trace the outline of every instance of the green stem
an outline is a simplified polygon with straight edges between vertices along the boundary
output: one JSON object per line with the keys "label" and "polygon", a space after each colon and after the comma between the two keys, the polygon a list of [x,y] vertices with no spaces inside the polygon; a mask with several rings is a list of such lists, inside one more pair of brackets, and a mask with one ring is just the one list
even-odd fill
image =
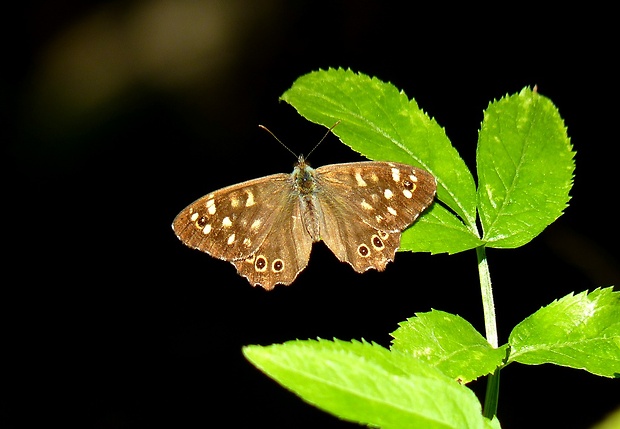
{"label": "green stem", "polygon": [[488,418],[491,419],[496,415],[498,406],[499,389],[500,379],[500,369],[498,368],[494,373],[488,376],[485,397],[485,401],[483,411],[483,415]]}
{"label": "green stem", "polygon": [[[482,299],[486,336],[487,340],[494,348],[498,348],[498,337],[495,311],[492,287],[486,254],[484,246],[480,246],[476,250],[477,257]],[[493,375],[488,376],[483,415],[486,417],[491,418],[496,415],[498,404],[499,388],[500,372],[498,368]]]}
{"label": "green stem", "polygon": [[488,341],[494,348],[498,348],[498,336],[497,332],[496,319],[492,287],[486,254],[484,245],[475,249],[478,261],[478,266],[481,289],[485,325],[486,337]]}

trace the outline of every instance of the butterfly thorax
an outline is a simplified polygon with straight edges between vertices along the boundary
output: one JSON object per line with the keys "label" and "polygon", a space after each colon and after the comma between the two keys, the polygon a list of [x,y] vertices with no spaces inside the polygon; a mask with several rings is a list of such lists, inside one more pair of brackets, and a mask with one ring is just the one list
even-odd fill
{"label": "butterfly thorax", "polygon": [[316,190],[315,170],[307,164],[302,156],[300,156],[298,161],[292,174],[296,193],[301,196],[312,195]]}
{"label": "butterfly thorax", "polygon": [[314,241],[319,241],[321,236],[320,229],[320,217],[321,209],[316,194],[318,191],[318,183],[317,185],[315,170],[308,165],[301,155],[291,176],[293,182],[294,194],[298,196],[300,203],[300,210],[305,228]]}

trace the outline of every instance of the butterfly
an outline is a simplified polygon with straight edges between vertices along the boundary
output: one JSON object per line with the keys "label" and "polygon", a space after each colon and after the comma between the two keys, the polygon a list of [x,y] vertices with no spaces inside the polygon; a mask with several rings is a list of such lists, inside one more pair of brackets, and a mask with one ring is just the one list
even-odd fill
{"label": "butterfly", "polygon": [[412,224],[433,201],[436,190],[436,180],[428,171],[405,164],[393,162],[369,161],[326,165],[313,170],[303,156],[299,156],[292,173],[271,175],[237,184],[209,193],[190,204],[177,215],[172,225],[175,234],[185,245],[232,263],[240,275],[247,278],[252,285],[271,290],[278,284],[287,285],[292,283],[308,263],[313,243],[322,240],[340,261],[349,263],[359,273],[372,268],[383,272],[388,262],[392,261],[399,246],[402,231]]}

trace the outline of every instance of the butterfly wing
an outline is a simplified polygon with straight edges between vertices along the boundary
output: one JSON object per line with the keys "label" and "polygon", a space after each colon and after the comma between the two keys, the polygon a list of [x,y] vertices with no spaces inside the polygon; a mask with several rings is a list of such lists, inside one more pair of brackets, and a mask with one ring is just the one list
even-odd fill
{"label": "butterfly wing", "polygon": [[321,237],[326,244],[341,261],[348,262],[356,271],[361,272],[374,268],[380,271],[384,270],[388,262],[393,260],[399,245],[401,232],[414,222],[420,214],[433,200],[436,188],[436,182],[433,176],[426,171],[404,164],[372,161],[329,165],[316,169],[317,185],[322,192],[320,200],[322,214]]}
{"label": "butterfly wing", "polygon": [[301,216],[299,200],[296,196],[291,196],[282,210],[278,213],[265,238],[254,254],[243,260],[231,261],[236,267],[240,275],[247,278],[253,286],[259,285],[268,290],[273,289],[276,284],[288,285],[293,282],[299,273],[307,266],[312,246],[312,240],[305,228]]}
{"label": "butterfly wing", "polygon": [[254,285],[258,284],[270,290],[276,283],[289,284],[307,264],[313,241],[303,227],[299,211],[299,199],[291,193],[292,181],[291,176],[286,174],[276,174],[230,186],[203,196],[182,210],[173,221],[172,228],[179,239],[189,247],[200,250],[218,258],[232,262],[242,276],[246,277]]}

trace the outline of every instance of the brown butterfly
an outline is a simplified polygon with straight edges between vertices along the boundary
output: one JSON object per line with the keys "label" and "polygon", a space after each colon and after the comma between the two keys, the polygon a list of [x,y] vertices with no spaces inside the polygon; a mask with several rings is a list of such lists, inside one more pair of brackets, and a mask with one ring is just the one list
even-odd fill
{"label": "brown butterfly", "polygon": [[240,275],[247,278],[253,286],[259,285],[270,291],[277,284],[287,285],[293,282],[299,273],[307,266],[313,242],[322,240],[340,261],[347,262],[359,273],[373,268],[383,272],[388,262],[392,261],[399,246],[402,231],[414,222],[433,200],[436,190],[436,180],[429,172],[403,163],[370,161],[327,165],[313,170],[301,155],[291,174],[275,174],[223,188],[200,198],[181,211],[173,221],[172,227],[176,235],[184,244],[234,264]]}

